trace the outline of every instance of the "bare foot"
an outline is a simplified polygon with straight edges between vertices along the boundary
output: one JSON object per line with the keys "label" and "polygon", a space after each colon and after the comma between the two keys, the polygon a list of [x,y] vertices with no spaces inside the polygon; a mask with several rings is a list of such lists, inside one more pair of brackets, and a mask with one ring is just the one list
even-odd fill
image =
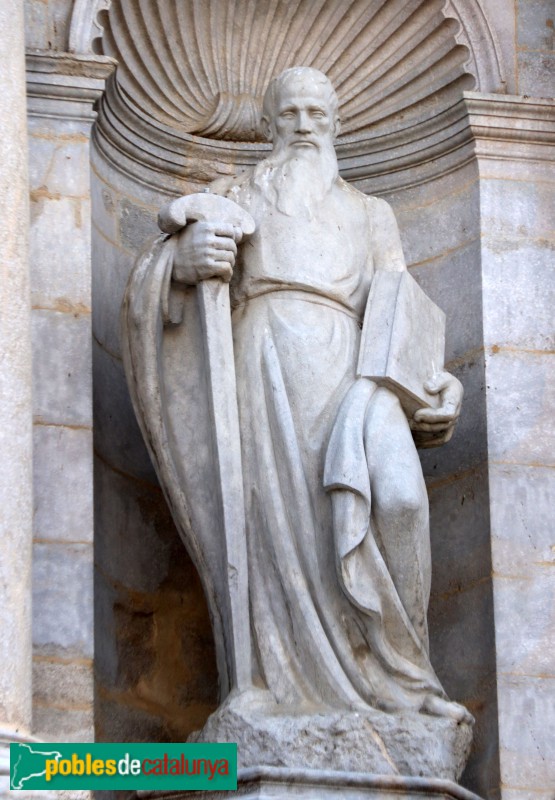
{"label": "bare foot", "polygon": [[422,704],[420,711],[433,716],[441,716],[450,718],[459,723],[464,722],[471,725],[474,725],[474,718],[466,708],[460,704],[446,700],[436,695],[427,695]]}

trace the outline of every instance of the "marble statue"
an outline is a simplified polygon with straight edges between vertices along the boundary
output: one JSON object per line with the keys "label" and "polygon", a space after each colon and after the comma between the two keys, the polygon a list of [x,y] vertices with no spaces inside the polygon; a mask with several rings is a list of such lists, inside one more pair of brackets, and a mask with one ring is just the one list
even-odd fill
{"label": "marble statue", "polygon": [[262,126],[274,150],[253,169],[214,182],[207,193],[175,200],[160,212],[161,237],[147,247],[130,278],[123,314],[126,371],[137,415],[176,523],[203,580],[216,638],[222,704],[197,738],[238,741],[240,763],[288,764],[295,759],[301,765],[458,778],[469,750],[472,718],[464,707],[448,700],[429,660],[427,617],[431,569],[427,495],[415,442],[429,447],[449,440],[461,408],[462,386],[438,364],[426,387],[437,407],[421,408],[409,419],[395,391],[357,374],[362,322],[373,276],[381,272],[407,271],[395,218],[386,201],[360,193],[339,177],[333,141],[339,132],[338,99],[328,79],[315,69],[291,68],[271,82],[264,99]]}

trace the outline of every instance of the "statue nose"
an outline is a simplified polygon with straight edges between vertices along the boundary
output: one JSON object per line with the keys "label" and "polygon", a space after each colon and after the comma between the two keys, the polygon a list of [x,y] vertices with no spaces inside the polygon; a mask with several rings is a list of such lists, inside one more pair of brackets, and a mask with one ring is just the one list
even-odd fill
{"label": "statue nose", "polygon": [[301,111],[297,113],[296,122],[296,126],[295,130],[299,133],[308,133],[312,131],[311,119],[309,115],[305,112]]}

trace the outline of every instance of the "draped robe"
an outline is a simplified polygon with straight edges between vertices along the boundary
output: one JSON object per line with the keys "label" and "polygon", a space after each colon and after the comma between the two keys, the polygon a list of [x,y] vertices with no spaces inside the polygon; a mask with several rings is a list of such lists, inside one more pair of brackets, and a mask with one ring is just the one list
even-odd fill
{"label": "draped robe", "polygon": [[[427,500],[420,467],[407,422],[395,396],[355,375],[362,317],[374,269],[405,269],[395,219],[384,201],[366,197],[338,179],[315,214],[292,217],[279,212],[250,177],[227,185],[225,193],[253,215],[257,228],[252,238],[240,245],[231,287],[232,321],[242,457],[248,563],[249,607],[252,638],[253,682],[279,707],[418,709],[428,695],[445,696],[429,662],[426,621],[430,574]],[[160,244],[154,258],[161,276],[157,291],[168,292],[172,241]],[[187,491],[191,519],[197,504],[206,502],[206,490],[196,488],[192,482]],[[146,435],[164,484],[163,458],[155,435]],[[206,558],[196,558],[209,598],[217,578],[202,573]],[[217,641],[225,622],[216,602],[212,610]],[[161,380],[167,380],[165,395],[175,396],[169,359]],[[416,487],[406,513],[400,497],[404,485]],[[382,475],[405,475],[380,488],[371,483]],[[130,291],[132,308],[133,295],[152,291],[152,285]],[[385,498],[379,515],[374,495]],[[173,460],[187,458],[186,449]],[[383,464],[372,462],[377,452]]]}

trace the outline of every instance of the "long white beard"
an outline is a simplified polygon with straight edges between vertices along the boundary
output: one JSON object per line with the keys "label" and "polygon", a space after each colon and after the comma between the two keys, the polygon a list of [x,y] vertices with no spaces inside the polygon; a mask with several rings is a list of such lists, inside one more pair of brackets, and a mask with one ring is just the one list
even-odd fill
{"label": "long white beard", "polygon": [[338,174],[337,158],[332,143],[322,148],[291,148],[275,151],[255,168],[254,182],[268,202],[284,214],[307,219],[312,219],[337,178]]}

